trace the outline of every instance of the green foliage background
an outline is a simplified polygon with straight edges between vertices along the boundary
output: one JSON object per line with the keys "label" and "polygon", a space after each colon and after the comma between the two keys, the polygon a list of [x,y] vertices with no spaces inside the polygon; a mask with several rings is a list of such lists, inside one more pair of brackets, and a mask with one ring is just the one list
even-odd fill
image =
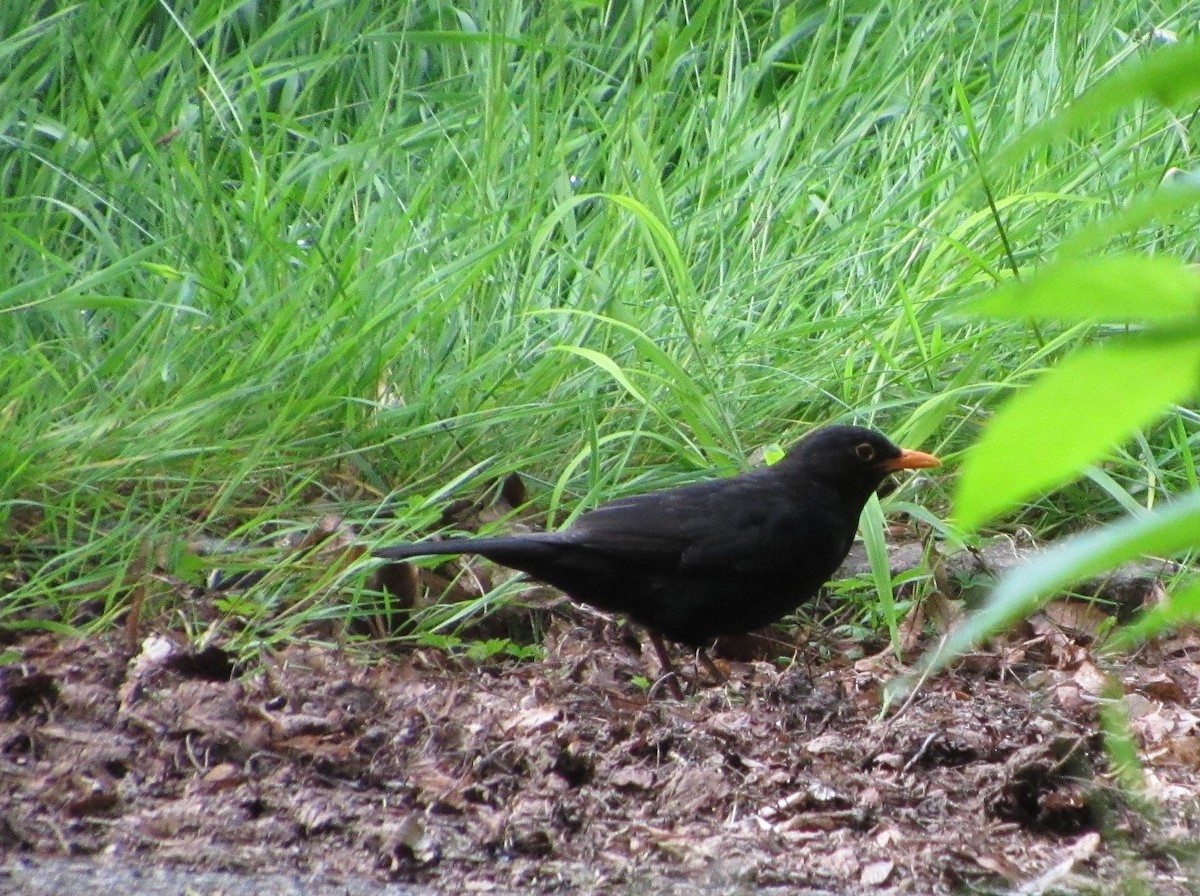
{"label": "green foliage background", "polygon": [[[1108,338],[1111,326],[1076,320],[988,319],[961,314],[968,300],[1047,261],[1065,238],[1092,233],[1091,250],[1194,256],[1195,228],[1157,217],[1107,231],[1103,223],[1155,188],[1169,167],[1189,168],[1196,127],[1181,95],[1125,96],[1056,120],[1091,85],[1166,48],[1196,20],[1196,3],[1165,10],[1112,1],[1075,9],[1034,4],[596,3],[136,2],[79,2],[0,10],[0,226],[3,443],[0,447],[0,516],[8,525],[12,567],[2,619],[51,603],[63,620],[115,616],[127,598],[129,573],[149,564],[185,580],[198,574],[181,540],[207,534],[259,543],[309,527],[316,508],[334,506],[381,538],[429,527],[441,499],[520,469],[555,525],[599,499],[741,468],[752,450],[835,420],[872,423],[902,442],[954,456],[1002,401],[1071,349]],[[1193,488],[1196,414],[1179,407],[1074,487],[1034,500],[1016,519],[1049,535]],[[947,510],[934,490],[924,503]]]}

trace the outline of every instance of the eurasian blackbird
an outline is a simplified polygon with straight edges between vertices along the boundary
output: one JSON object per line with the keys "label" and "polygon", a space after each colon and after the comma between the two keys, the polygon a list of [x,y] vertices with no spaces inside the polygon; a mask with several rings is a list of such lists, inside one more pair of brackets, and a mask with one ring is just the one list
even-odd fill
{"label": "eurasian blackbird", "polygon": [[778,463],[727,479],[703,482],[649,494],[618,499],[586,512],[565,530],[507,536],[407,543],[374,550],[374,556],[395,560],[421,556],[472,553],[526,573],[567,593],[572,598],[608,611],[623,613],[648,628],[661,659],[666,657],[656,633],[699,649],[720,636],[747,632],[776,621],[812,597],[840,565],[850,549],[864,504],[889,474],[898,470],[939,466],[940,460],[927,453],[900,449],[880,433],[860,427],[832,426],[809,432]]}

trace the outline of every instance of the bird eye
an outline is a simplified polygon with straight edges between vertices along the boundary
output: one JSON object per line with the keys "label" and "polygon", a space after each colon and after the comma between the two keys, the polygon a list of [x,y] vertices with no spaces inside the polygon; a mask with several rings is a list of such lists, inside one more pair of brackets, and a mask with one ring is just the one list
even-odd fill
{"label": "bird eye", "polygon": [[855,447],[855,453],[860,460],[867,462],[875,460],[875,449],[870,443],[861,443]]}

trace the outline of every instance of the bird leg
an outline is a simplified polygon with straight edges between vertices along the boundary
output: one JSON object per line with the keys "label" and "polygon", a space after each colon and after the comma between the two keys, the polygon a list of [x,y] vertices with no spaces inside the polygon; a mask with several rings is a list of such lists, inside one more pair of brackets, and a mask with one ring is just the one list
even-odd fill
{"label": "bird leg", "polygon": [[[665,682],[673,697],[679,700],[683,700],[683,693],[678,680],[678,676],[661,636],[654,632],[648,632],[648,636],[656,654],[663,672],[661,681]],[[727,683],[728,679],[715,663],[705,648],[696,649],[696,658],[698,666],[702,666],[716,684],[723,685]]]}
{"label": "bird leg", "polygon": [[715,663],[705,648],[702,647],[697,649],[696,655],[699,665],[703,666],[708,673],[717,684],[722,685],[726,684],[728,680]]}
{"label": "bird leg", "polygon": [[683,700],[684,696],[678,680],[679,679],[661,637],[651,630],[648,634],[650,642],[653,647],[662,668],[663,677],[672,696],[678,700]]}

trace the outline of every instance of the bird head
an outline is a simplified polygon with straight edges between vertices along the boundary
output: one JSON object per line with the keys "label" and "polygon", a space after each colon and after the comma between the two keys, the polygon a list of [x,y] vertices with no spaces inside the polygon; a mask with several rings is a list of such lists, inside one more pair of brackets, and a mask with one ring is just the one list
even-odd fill
{"label": "bird head", "polygon": [[923,452],[900,448],[879,432],[857,426],[829,426],[812,431],[797,443],[778,466],[789,468],[807,477],[820,478],[838,485],[843,493],[861,497],[864,502],[889,474],[900,470],[936,467],[941,463],[937,457]]}

